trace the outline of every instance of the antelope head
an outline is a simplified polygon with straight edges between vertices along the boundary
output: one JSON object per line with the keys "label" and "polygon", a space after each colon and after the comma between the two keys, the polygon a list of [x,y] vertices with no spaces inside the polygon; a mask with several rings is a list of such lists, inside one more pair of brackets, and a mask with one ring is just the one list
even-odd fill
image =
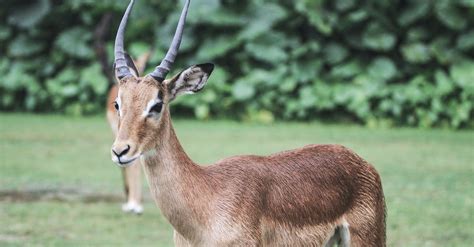
{"label": "antelope head", "polygon": [[197,92],[203,88],[215,65],[209,63],[194,65],[186,69],[169,79],[165,77],[170,70],[179,49],[190,0],[186,0],[170,47],[161,63],[148,75],[141,77],[137,74],[132,61],[126,54],[124,50],[124,35],[127,21],[135,0],[131,0],[120,23],[115,42],[115,73],[118,83],[118,97],[114,103],[119,117],[119,126],[117,135],[111,151],[112,160],[120,166],[126,166],[139,157],[156,148],[156,143],[165,142],[163,134],[165,128],[163,127],[169,120],[169,103],[179,95]]}

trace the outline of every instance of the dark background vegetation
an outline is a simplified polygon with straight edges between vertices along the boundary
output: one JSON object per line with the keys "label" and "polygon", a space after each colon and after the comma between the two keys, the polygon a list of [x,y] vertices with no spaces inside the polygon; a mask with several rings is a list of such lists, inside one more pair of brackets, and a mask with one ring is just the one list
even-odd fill
{"label": "dark background vegetation", "polygon": [[[210,61],[218,65],[206,89],[193,97],[182,97],[175,108],[179,115],[194,115],[201,119],[216,117],[270,122],[276,119],[289,120],[329,120],[354,121],[371,126],[407,125],[425,127],[472,128],[474,115],[474,0],[370,0],[366,1],[344,0],[309,0],[287,1],[239,0],[192,0],[183,42],[175,69],[179,70],[191,64]],[[94,114],[103,111],[110,80],[104,72],[109,73],[115,31],[128,0],[41,0],[19,1],[3,0],[0,10],[0,111],[61,112],[74,115]],[[136,57],[154,47],[148,71],[158,64],[169,44],[183,1],[161,0],[137,0],[126,34],[127,51]],[[106,58],[100,48],[105,44]]]}

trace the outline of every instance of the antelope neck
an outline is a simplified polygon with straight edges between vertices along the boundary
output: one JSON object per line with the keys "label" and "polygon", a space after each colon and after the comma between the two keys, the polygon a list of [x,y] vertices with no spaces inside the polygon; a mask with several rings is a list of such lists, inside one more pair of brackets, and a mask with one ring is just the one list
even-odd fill
{"label": "antelope neck", "polygon": [[143,161],[148,182],[154,199],[164,215],[177,231],[192,238],[199,235],[199,231],[206,223],[205,216],[201,213],[196,213],[196,210],[203,199],[203,192],[207,191],[206,180],[206,176],[204,170],[190,159],[184,151],[175,134],[169,115],[169,111],[165,108],[162,113],[161,126],[163,128],[158,131],[157,136],[156,152],[155,152],[144,157]]}
{"label": "antelope neck", "polygon": [[195,172],[201,168],[191,160],[182,147],[175,133],[169,114],[169,110],[165,105],[162,112],[161,127],[155,135],[156,142],[154,147],[154,151],[152,155],[148,155],[145,162],[148,166],[154,167],[159,170],[163,169],[186,170],[190,172]]}

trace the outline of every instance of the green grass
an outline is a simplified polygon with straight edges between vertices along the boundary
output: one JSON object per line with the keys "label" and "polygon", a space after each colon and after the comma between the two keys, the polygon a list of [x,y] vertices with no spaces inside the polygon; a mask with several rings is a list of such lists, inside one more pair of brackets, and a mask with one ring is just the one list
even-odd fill
{"label": "green grass", "polygon": [[[175,127],[183,145],[192,158],[201,163],[209,163],[233,154],[265,154],[298,147],[311,143],[336,143],[348,146],[374,165],[381,174],[388,208],[388,246],[472,246],[474,242],[473,208],[474,188],[474,131],[464,131],[401,129],[368,129],[357,126],[287,123],[280,123],[268,126],[221,121],[196,121],[180,120],[175,122]],[[0,114],[0,190],[63,189],[77,189],[81,191],[121,195],[122,189],[120,170],[110,160],[109,151],[112,141],[112,135],[103,117],[84,118],[39,115]],[[152,246],[172,246],[172,229],[151,201],[147,199],[145,215],[138,217],[121,213],[119,202],[107,202],[85,203],[80,201],[64,202],[51,200],[29,202],[0,200],[0,245],[36,245],[59,246],[77,245]]]}

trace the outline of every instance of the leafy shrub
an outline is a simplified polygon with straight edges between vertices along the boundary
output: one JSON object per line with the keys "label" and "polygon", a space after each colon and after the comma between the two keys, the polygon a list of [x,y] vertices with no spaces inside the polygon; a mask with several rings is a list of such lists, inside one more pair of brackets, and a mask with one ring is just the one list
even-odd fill
{"label": "leafy shrub", "polygon": [[[181,97],[175,110],[179,114],[191,113],[200,118],[215,116],[270,122],[274,120],[346,119],[372,125],[448,126],[452,128],[473,127],[474,111],[474,0],[443,0],[435,1],[413,0],[372,0],[363,2],[351,0],[307,0],[285,1],[239,0],[193,0],[191,6],[182,47],[175,68],[181,68],[196,62],[212,61],[218,65],[206,89],[192,97]],[[108,83],[94,54],[92,32],[102,16],[109,12],[115,15],[106,37],[110,60],[115,29],[128,1],[68,0],[64,1],[36,0],[23,5],[8,0],[0,10],[0,39],[1,45],[0,71],[4,76],[0,83],[0,110],[57,111],[75,114],[95,113],[103,109]],[[176,1],[139,0],[132,15],[126,37],[127,49],[136,57],[154,45],[155,52],[150,63],[150,70],[159,62],[167,48],[176,24],[179,13]]]}

